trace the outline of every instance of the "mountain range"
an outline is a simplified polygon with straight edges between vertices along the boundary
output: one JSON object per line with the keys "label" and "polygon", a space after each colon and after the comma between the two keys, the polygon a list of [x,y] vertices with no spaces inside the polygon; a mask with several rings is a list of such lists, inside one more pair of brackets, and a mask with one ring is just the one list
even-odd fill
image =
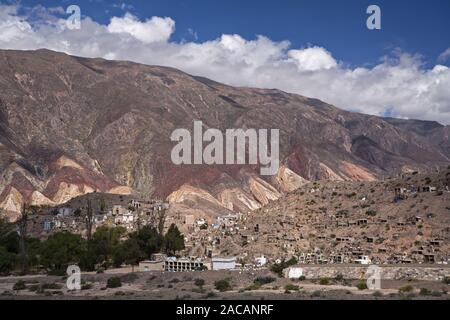
{"label": "mountain range", "polygon": [[[95,191],[118,194],[135,194],[140,197],[166,199],[171,202],[171,211],[210,218],[231,212],[255,210],[313,180],[374,181],[403,172],[447,165],[450,161],[450,126],[443,126],[437,122],[386,118],[345,111],[319,100],[272,89],[233,87],[167,67],[144,65],[130,62],[76,57],[48,50],[26,51],[0,50],[0,207],[10,220],[16,219],[24,202],[36,205],[60,205],[75,197]],[[274,128],[280,130],[280,168],[275,176],[260,176],[258,165],[174,165],[171,160],[171,151],[175,143],[170,140],[171,133],[178,128],[191,128],[196,120],[202,121],[205,127],[225,130],[231,128]]]}

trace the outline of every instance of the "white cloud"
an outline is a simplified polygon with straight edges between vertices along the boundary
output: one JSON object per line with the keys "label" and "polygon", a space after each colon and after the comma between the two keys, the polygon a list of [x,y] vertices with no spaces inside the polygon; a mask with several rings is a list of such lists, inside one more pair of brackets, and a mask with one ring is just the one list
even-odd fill
{"label": "white cloud", "polygon": [[362,67],[350,68],[335,58],[324,48],[315,46],[303,48],[292,48],[288,41],[276,42],[262,35],[251,40],[245,39],[241,36],[225,34],[216,39],[200,43],[196,42],[187,42],[177,43],[169,40],[175,29],[175,22],[169,18],[154,17],[143,22],[129,13],[121,17],[113,17],[108,25],[102,25],[87,17],[82,21],[81,30],[66,30],[64,20],[56,19],[51,23],[32,23],[25,17],[19,16],[14,6],[0,6],[0,48],[21,49],[35,49],[43,47],[76,55],[111,59],[130,60],[143,63],[171,66],[192,74],[208,77],[214,80],[233,85],[269,88],[278,88],[282,90],[320,99],[344,109],[355,110],[371,114],[382,115],[388,110],[390,115],[397,117],[436,120],[450,125],[450,69],[443,65],[437,65],[430,69],[425,68],[421,57],[397,51],[374,67]]}
{"label": "white cloud", "polygon": [[31,25],[19,17],[17,15],[17,7],[13,6],[0,6],[0,42],[10,43],[24,37],[28,34],[32,33]]}
{"label": "white cloud", "polygon": [[175,28],[175,22],[170,18],[153,17],[144,22],[140,22],[139,19],[130,13],[126,13],[124,17],[113,17],[110,22],[107,28],[110,33],[115,33],[119,34],[124,33],[133,37],[145,43],[148,43],[164,41],[168,41]]}
{"label": "white cloud", "polygon": [[316,71],[325,69],[329,69],[333,68],[337,66],[337,62],[328,51],[323,48],[319,47],[311,47],[306,49],[298,50],[291,50],[287,53],[297,65],[299,70],[310,71]]}
{"label": "white cloud", "polygon": [[442,53],[440,55],[438,59],[438,61],[443,62],[447,61],[450,57],[450,48],[449,48]]}

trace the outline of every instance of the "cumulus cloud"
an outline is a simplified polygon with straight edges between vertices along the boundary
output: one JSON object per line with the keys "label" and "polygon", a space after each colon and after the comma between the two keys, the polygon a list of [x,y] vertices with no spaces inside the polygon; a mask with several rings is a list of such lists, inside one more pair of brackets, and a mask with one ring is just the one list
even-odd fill
{"label": "cumulus cloud", "polygon": [[0,6],[0,42],[9,43],[14,41],[21,37],[25,36],[28,32],[28,34],[32,33],[32,29],[30,24],[25,21],[17,16],[17,7],[13,6]]}
{"label": "cumulus cloud", "polygon": [[440,55],[438,59],[441,62],[447,62],[445,61],[449,60],[450,56],[450,48],[449,48],[446,50],[441,54]]}
{"label": "cumulus cloud", "polygon": [[312,71],[316,71],[326,69],[330,69],[336,67],[337,63],[330,53],[324,49],[320,47],[312,47],[301,50],[290,50],[288,53],[289,57],[291,57],[296,64],[300,70]]}
{"label": "cumulus cloud", "polygon": [[385,58],[377,66],[351,68],[335,57],[325,48],[313,46],[294,49],[288,41],[276,42],[262,35],[248,40],[237,34],[225,34],[216,39],[203,42],[176,42],[169,40],[175,29],[175,22],[170,18],[153,17],[144,21],[129,13],[121,17],[113,17],[108,24],[102,25],[87,17],[83,19],[80,30],[70,30],[66,28],[65,20],[55,17],[52,23],[35,23],[20,15],[15,6],[0,6],[0,49],[29,49],[46,48],[82,56],[136,61],[141,63],[171,66],[192,74],[203,76],[232,85],[274,88],[324,100],[341,108],[377,115],[388,114],[395,117],[434,120],[450,125],[450,69],[443,64],[448,55],[443,53],[439,64],[429,69],[425,68],[421,57],[398,51]]}
{"label": "cumulus cloud", "polygon": [[175,23],[171,18],[165,17],[167,18],[154,17],[141,23],[135,16],[127,12],[124,17],[113,17],[110,22],[107,28],[110,33],[123,34],[129,35],[145,43],[159,42],[168,40],[174,31],[175,27]]}

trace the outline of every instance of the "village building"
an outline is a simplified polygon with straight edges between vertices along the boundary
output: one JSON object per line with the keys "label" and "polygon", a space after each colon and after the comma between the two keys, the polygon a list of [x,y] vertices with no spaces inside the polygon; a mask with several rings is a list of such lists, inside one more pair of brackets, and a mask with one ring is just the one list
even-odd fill
{"label": "village building", "polygon": [[283,275],[285,278],[292,279],[300,279],[303,275],[303,268],[299,267],[291,266],[293,267],[289,267],[283,270]]}
{"label": "village building", "polygon": [[165,261],[164,270],[168,272],[180,272],[195,271],[199,271],[203,270],[204,265],[202,261],[199,259],[194,259],[182,258],[178,259],[175,257],[168,257]]}
{"label": "village building", "polygon": [[216,270],[214,271],[221,270],[232,270],[236,268],[236,258],[234,257],[228,257],[230,258],[222,257],[213,257],[212,260],[212,270]]}
{"label": "village building", "polygon": [[159,271],[164,271],[165,269],[165,262],[163,261],[156,261],[150,260],[147,260],[139,262],[139,270],[140,272]]}
{"label": "village building", "polygon": [[121,205],[114,205],[112,209],[112,214],[115,216],[123,215],[128,213],[128,209]]}

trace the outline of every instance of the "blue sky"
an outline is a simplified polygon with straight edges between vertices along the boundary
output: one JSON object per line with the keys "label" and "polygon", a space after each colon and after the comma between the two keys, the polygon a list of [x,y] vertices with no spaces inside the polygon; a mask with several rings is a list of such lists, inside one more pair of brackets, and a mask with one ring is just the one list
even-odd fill
{"label": "blue sky", "polygon": [[[426,63],[433,63],[450,45],[449,37],[450,23],[450,0],[369,0],[279,0],[275,1],[261,0],[160,0],[136,1],[132,0],[120,1],[93,0],[61,1],[24,0],[20,2],[25,6],[34,6],[39,4],[48,7],[60,6],[65,7],[69,4],[76,4],[81,7],[83,15],[87,15],[100,23],[107,24],[113,15],[120,16],[125,12],[119,5],[126,4],[125,10],[131,12],[143,20],[153,16],[170,17],[176,21],[176,29],[172,37],[173,42],[187,40],[201,42],[218,38],[223,34],[238,34],[249,40],[259,34],[264,35],[275,41],[289,40],[295,48],[311,44],[325,47],[339,59],[352,65],[375,64],[381,57],[397,47],[404,51],[424,55]],[[370,31],[364,26],[368,16],[365,12],[370,3],[379,5],[382,11],[382,31]],[[189,30],[196,32],[196,39]]]}
{"label": "blue sky", "polygon": [[[0,49],[30,50],[44,48],[79,56],[103,58],[113,60],[128,60],[146,64],[174,67],[194,75],[204,76],[229,85],[277,89],[323,100],[343,109],[376,115],[429,120],[450,124],[450,0],[444,0],[313,0],[258,0],[156,0],[144,1],[64,0],[60,1],[40,0],[0,0]],[[381,8],[381,30],[367,30],[367,6],[375,4]],[[73,30],[67,26],[66,8],[72,4],[78,5],[82,12],[81,28]]]}

